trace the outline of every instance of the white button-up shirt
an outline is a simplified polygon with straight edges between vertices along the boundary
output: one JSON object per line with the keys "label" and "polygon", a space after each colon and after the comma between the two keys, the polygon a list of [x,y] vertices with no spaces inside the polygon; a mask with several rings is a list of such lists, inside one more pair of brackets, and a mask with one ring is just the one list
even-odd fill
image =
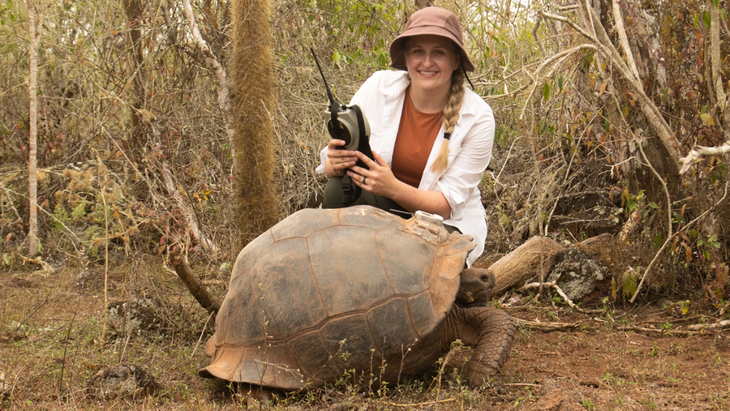
{"label": "white button-up shirt", "polygon": [[[467,260],[469,266],[483,253],[487,232],[486,216],[478,186],[491,157],[495,128],[495,123],[492,108],[478,95],[467,88],[460,112],[460,117],[454,128],[449,141],[449,165],[445,171],[436,173],[431,170],[431,165],[436,158],[442,143],[444,130],[443,124],[435,141],[418,189],[443,193],[451,208],[451,214],[443,223],[457,227],[463,233],[474,237],[475,247],[470,253]],[[371,150],[377,152],[391,167],[394,147],[400,123],[406,88],[411,84],[406,72],[385,70],[374,73],[360,88],[350,101],[350,105],[358,105],[369,122],[371,132],[370,139]],[[328,150],[326,146],[320,153],[321,164],[315,170],[320,173],[325,173],[324,164]]]}

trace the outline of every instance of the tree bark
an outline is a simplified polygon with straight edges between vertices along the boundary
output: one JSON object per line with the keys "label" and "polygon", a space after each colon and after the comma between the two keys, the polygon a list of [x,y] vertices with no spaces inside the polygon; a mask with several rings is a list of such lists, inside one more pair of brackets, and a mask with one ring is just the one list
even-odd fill
{"label": "tree bark", "polygon": [[230,73],[233,92],[233,109],[236,132],[233,147],[234,156],[233,161],[233,178],[234,198],[239,237],[238,249],[274,224],[278,219],[277,202],[275,194],[274,173],[273,127],[272,120],[276,102],[271,45],[270,6],[269,2],[264,0],[236,0],[231,2],[231,12],[233,31],[232,64]]}
{"label": "tree bark", "polygon": [[122,0],[122,2],[127,19],[127,23],[129,27],[129,37],[132,49],[133,58],[131,60],[131,72],[134,93],[130,93],[129,99],[131,123],[131,140],[128,148],[132,150],[135,159],[142,153],[142,149],[145,144],[143,141],[143,118],[140,111],[144,106],[144,91],[143,74],[144,58],[142,53],[141,34],[142,11],[143,6],[140,0]]}
{"label": "tree bark", "polygon": [[219,310],[219,305],[211,296],[207,291],[200,283],[185,260],[180,251],[176,248],[173,248],[171,255],[171,262],[177,274],[200,305],[209,312],[214,313]]}
{"label": "tree bark", "polygon": [[29,24],[30,47],[29,54],[30,65],[29,74],[29,159],[28,167],[29,177],[29,217],[28,250],[30,258],[34,256],[38,253],[39,246],[38,241],[37,196],[37,179],[36,175],[37,163],[37,100],[38,60],[39,36],[41,27],[42,13],[37,15],[34,0],[27,0]]}
{"label": "tree bark", "polygon": [[524,282],[537,275],[541,272],[545,275],[548,273],[552,265],[556,254],[565,249],[557,242],[547,237],[536,236],[531,238],[526,242],[513,251],[501,258],[489,267],[494,273],[495,277],[495,284],[492,296],[498,296],[514,286],[521,286]]}

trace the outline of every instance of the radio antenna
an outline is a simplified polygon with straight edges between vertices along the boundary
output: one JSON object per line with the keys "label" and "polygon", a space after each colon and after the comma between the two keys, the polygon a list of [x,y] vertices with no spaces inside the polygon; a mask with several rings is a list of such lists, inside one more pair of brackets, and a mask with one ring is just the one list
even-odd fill
{"label": "radio antenna", "polygon": [[331,91],[326,80],[316,55],[312,47],[310,47],[310,50],[313,56],[322,78],[327,91],[328,96],[331,106],[339,105],[335,102]]}

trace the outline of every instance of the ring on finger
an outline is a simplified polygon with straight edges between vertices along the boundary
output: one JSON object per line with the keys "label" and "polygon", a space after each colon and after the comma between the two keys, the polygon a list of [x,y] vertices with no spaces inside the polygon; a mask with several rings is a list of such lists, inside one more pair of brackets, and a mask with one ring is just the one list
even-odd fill
{"label": "ring on finger", "polygon": [[364,177],[362,181],[363,186],[365,183],[366,185],[366,178],[368,177]]}

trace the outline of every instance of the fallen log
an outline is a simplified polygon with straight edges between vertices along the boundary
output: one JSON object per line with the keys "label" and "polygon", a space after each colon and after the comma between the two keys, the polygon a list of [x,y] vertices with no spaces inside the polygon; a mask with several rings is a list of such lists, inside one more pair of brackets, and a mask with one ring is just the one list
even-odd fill
{"label": "fallen log", "polygon": [[488,267],[494,272],[495,278],[495,284],[492,296],[497,297],[514,286],[522,286],[525,282],[533,277],[538,276],[542,272],[544,280],[553,264],[556,254],[565,249],[558,242],[547,237],[541,237],[537,236],[531,238],[523,244]]}

